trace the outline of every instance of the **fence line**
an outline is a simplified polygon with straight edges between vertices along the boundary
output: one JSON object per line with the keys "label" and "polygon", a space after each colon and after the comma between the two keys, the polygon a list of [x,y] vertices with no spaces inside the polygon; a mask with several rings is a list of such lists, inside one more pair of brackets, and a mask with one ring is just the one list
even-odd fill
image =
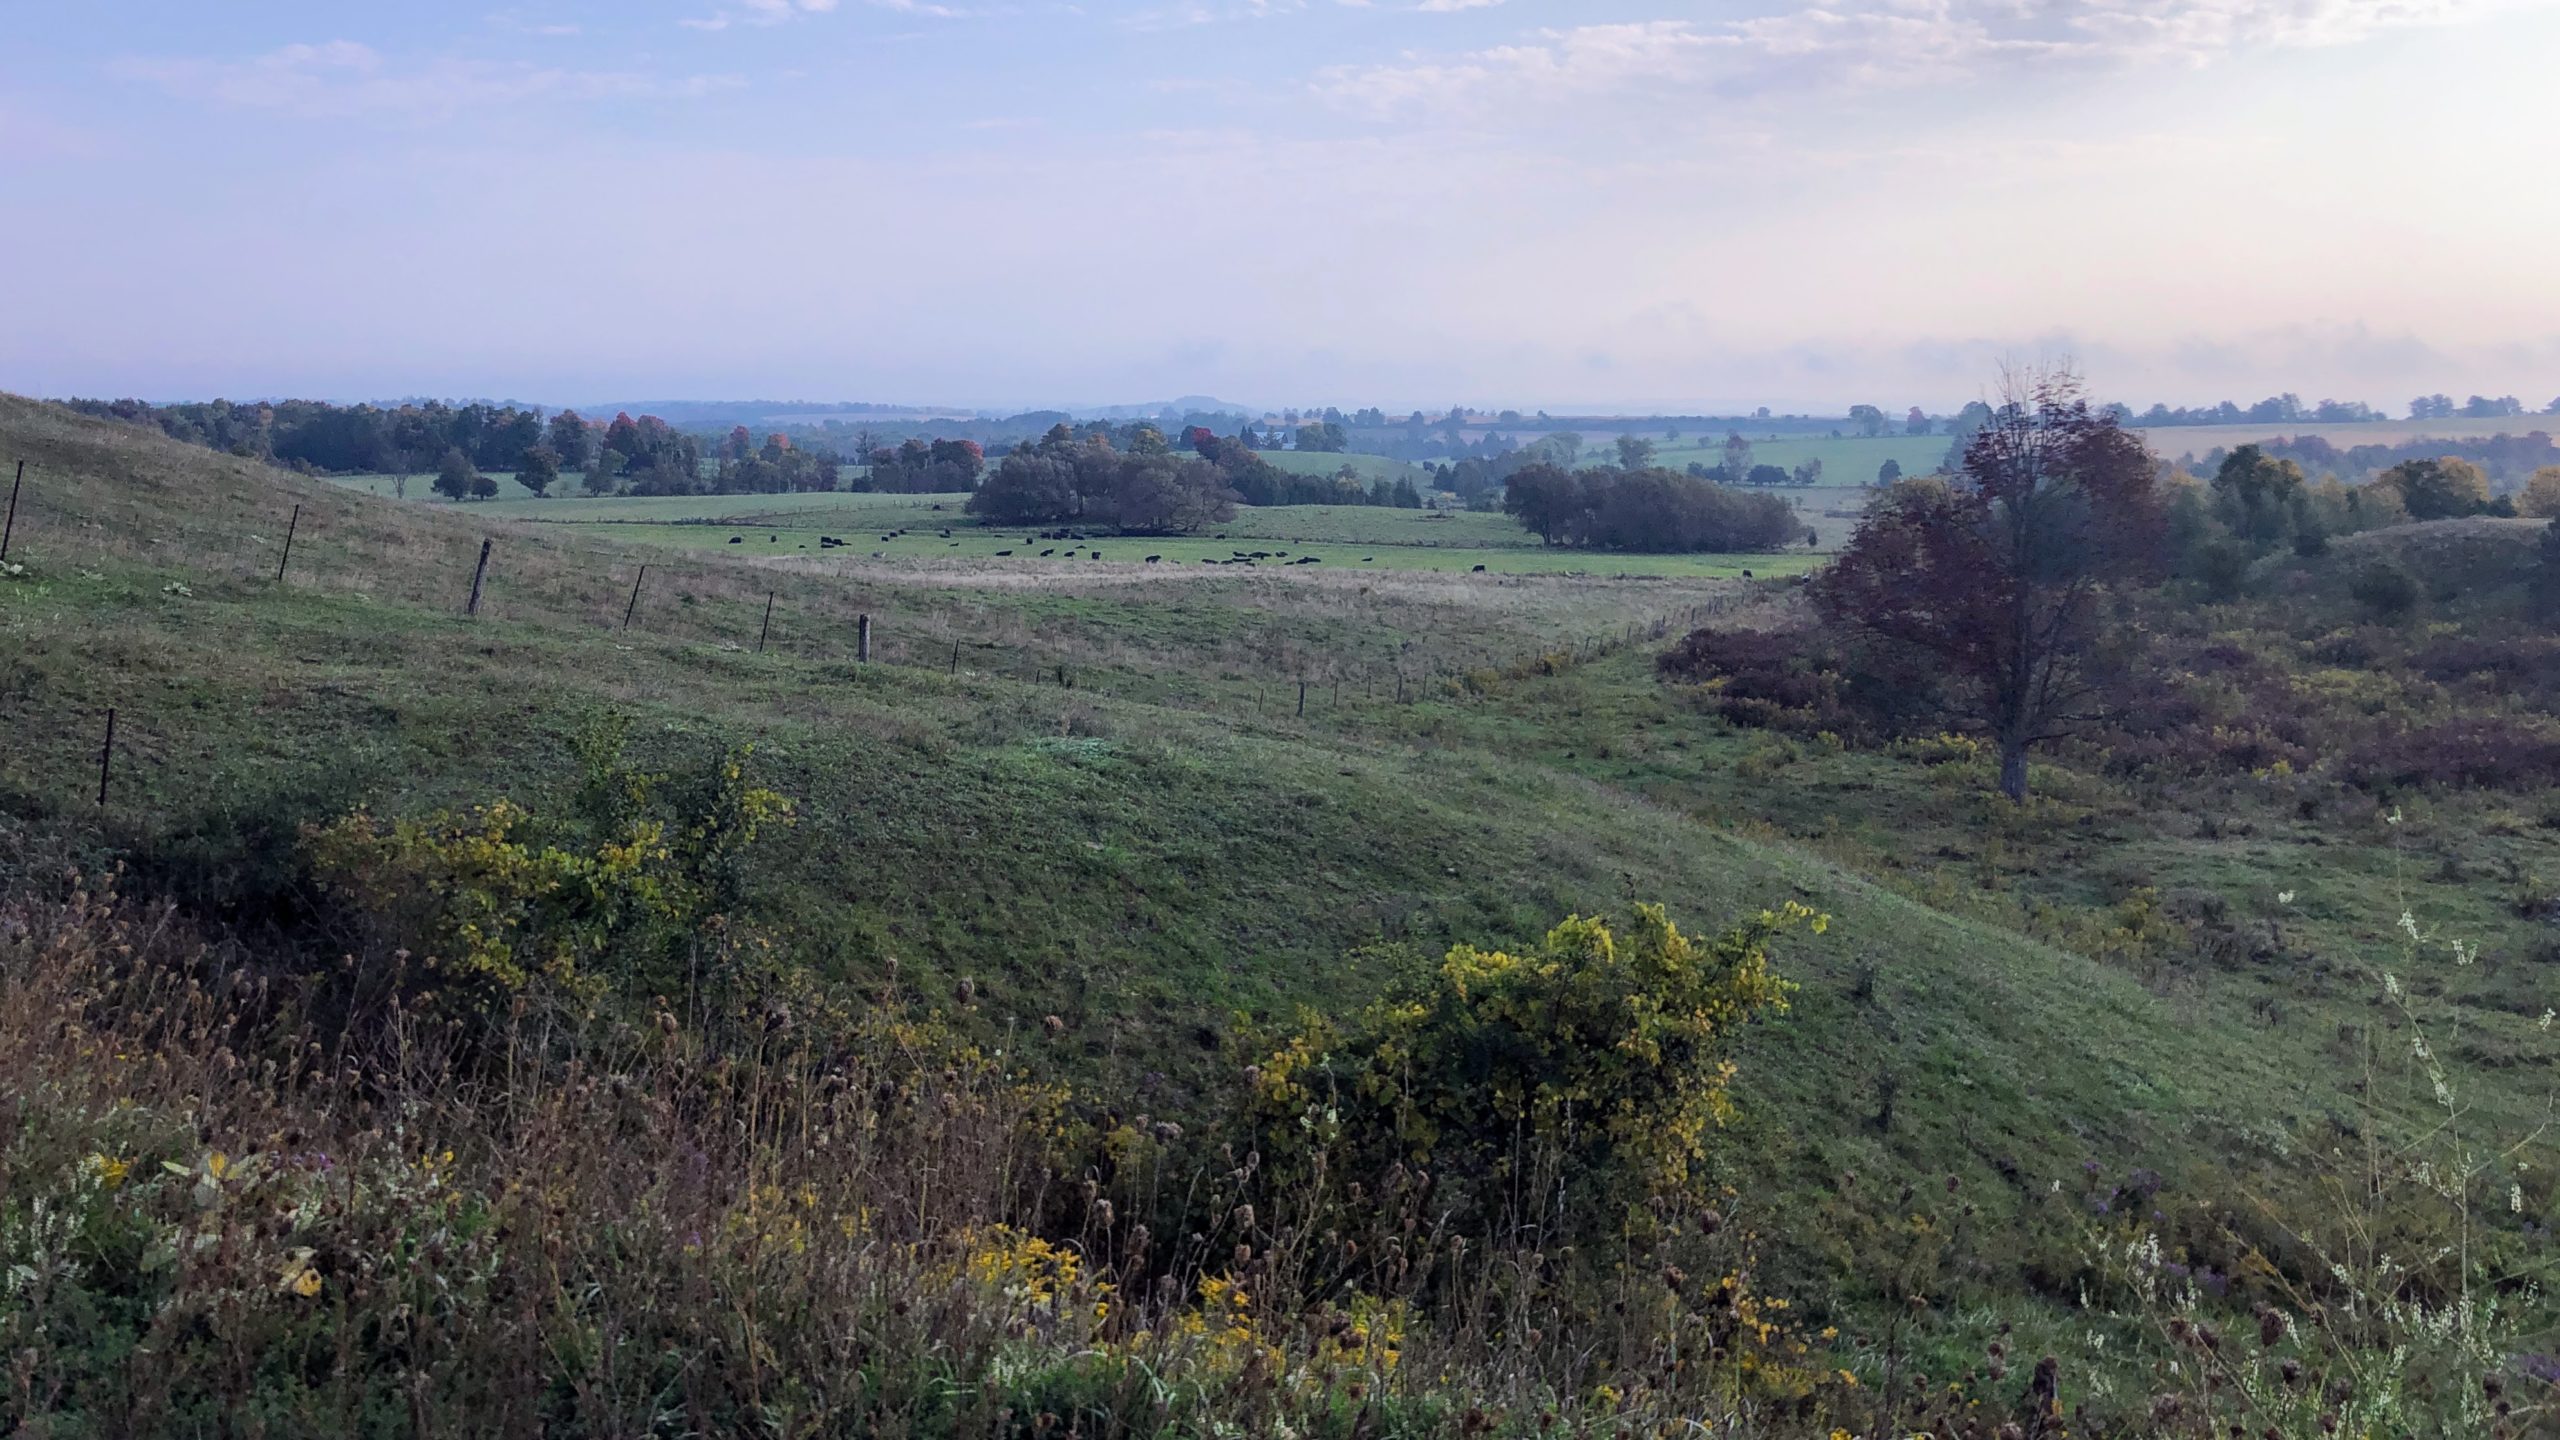
{"label": "fence line", "polygon": [[[834,576],[796,574],[687,557],[652,556],[622,591],[632,551],[512,530],[490,537],[404,533],[391,517],[278,501],[276,542],[248,527],[185,544],[152,536],[153,516],[141,505],[81,510],[44,495],[41,482],[14,485],[13,553],[37,578],[88,564],[133,564],[191,574],[197,583],[240,582],[246,594],[308,593],[353,595],[502,623],[635,631],[674,643],[779,654],[809,665],[887,665],[964,684],[980,679],[1089,694],[1207,715],[1257,715],[1298,723],[1482,698],[1509,684],[1594,663],[1753,603],[1757,589],[1711,595],[1667,612],[1609,622],[1609,629],[1527,639],[1525,650],[1460,636],[1407,636],[1400,645],[1358,641],[1326,650],[1293,637],[1267,637],[1253,654],[1188,666],[1178,653],[1137,650],[1114,663],[1107,638],[1085,644],[1045,644],[1024,619],[953,592],[951,608],[915,610],[916,590]],[[972,608],[997,631],[1026,631],[1017,640],[971,626]],[[112,759],[112,741],[101,754],[102,794]],[[452,557],[420,564],[423,544]]]}

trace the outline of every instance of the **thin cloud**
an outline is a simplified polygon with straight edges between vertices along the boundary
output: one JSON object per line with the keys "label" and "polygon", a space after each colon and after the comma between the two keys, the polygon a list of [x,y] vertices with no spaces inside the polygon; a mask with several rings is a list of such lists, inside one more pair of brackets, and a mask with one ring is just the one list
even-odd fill
{"label": "thin cloud", "polygon": [[[1973,77],[2007,68],[2204,62],[2245,49],[2341,45],[2404,28],[2462,23],[2506,9],[2502,0],[2056,0],[2032,5],[2003,0],[1818,0],[1787,12],[1726,22],[1667,20],[1536,30],[1514,44],[1442,55],[1413,51],[1392,62],[1330,67],[1313,77],[1316,93],[1342,108],[1383,116],[1414,112],[1511,111],[1555,99],[1658,82],[1739,92],[1928,83]],[[1424,0],[1421,10],[1461,10],[1500,0]]]}
{"label": "thin cloud", "polygon": [[740,77],[708,75],[664,77],[644,72],[585,70],[473,59],[436,58],[410,64],[397,63],[365,44],[338,40],[315,44],[295,44],[247,60],[131,56],[109,63],[109,72],[120,79],[152,85],[178,97],[249,109],[269,110],[310,118],[392,117],[431,120],[487,108],[545,99],[578,102],[693,99],[741,85]]}

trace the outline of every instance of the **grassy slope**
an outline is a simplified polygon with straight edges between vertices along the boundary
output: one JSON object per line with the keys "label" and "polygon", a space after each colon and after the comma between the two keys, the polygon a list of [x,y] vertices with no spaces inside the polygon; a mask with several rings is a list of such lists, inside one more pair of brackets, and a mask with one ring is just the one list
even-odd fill
{"label": "grassy slope", "polygon": [[[667,756],[747,740],[808,817],[770,856],[773,916],[837,975],[976,976],[1003,1015],[1064,1015],[1097,1080],[1127,1086],[1163,1071],[1165,1107],[1233,1062],[1214,1053],[1238,1011],[1262,1020],[1360,1000],[1378,978],[1340,958],[1363,939],[1513,941],[1565,914],[1659,896],[1692,925],[1795,897],[1839,917],[1827,937],[1788,942],[1782,964],[1805,987],[1795,1014],[1753,1038],[1743,1080],[1754,1200],[1766,1211],[1857,1210],[1836,1179],[1966,1175],[1995,1213],[2092,1155],[2168,1168],[2226,1153],[2298,1084],[2300,1052],[2227,1009],[2161,999],[2124,974],[1893,892],[1760,825],[1738,794],[1731,737],[1663,706],[1636,652],[1470,698],[1453,686],[1412,707],[1324,693],[1304,722],[1293,716],[1286,663],[1403,635],[1421,659],[1499,650],[1694,597],[1639,583],[1398,593],[1264,578],[1069,594],[849,580],[707,561],[680,575],[638,630],[615,629],[637,552],[560,547],[546,534],[500,528],[501,576],[479,621],[454,613],[479,516],[382,502],[12,400],[0,400],[0,445],[32,458],[37,522],[21,540],[35,575],[0,587],[0,726],[15,738],[0,769],[0,816],[22,834],[148,850],[278,790],[401,809],[550,790],[580,717],[609,709],[637,716],[646,749]],[[1011,627],[1086,668],[1075,690],[1005,678],[1004,665],[854,667],[818,642],[857,604],[897,615],[902,628]],[[788,585],[797,644],[747,654],[753,596]],[[101,710],[121,709],[117,796],[102,816],[89,802]],[[307,506],[292,586],[272,586],[275,521]],[[1881,1070],[1901,1078],[1901,1122],[1888,1134],[1865,1124]],[[1665,756],[1639,774],[1598,758],[1612,742]]]}

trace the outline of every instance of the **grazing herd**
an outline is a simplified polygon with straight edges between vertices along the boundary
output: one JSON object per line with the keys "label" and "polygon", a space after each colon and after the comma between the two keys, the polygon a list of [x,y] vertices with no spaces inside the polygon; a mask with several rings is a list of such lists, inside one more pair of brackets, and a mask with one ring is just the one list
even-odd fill
{"label": "grazing herd", "polygon": [[[1205,557],[1199,562],[1205,565],[1255,567],[1262,562],[1273,561],[1290,566],[1323,564],[1320,556],[1302,555],[1293,558],[1287,550],[1237,550],[1225,558]],[[1037,558],[1080,558],[1089,543],[1089,535],[1071,529],[1039,532],[1039,540],[1076,542],[1062,550],[1054,544],[1039,551]],[[852,542],[839,536],[818,535],[820,550],[846,549]],[[887,543],[911,536],[921,536],[921,532],[901,528],[881,535],[880,542]],[[933,532],[951,548],[959,548],[963,543],[949,527]],[[993,551],[998,559],[1017,556],[1015,547]],[[1143,562],[1151,565],[1165,562],[1163,554],[1146,555]],[[1107,558],[1102,550],[1092,547],[1089,558],[1099,561]],[[726,543],[732,545],[744,544],[744,535],[731,535]],[[1487,573],[1488,567],[1482,563],[1473,565],[1471,573]],[[1375,564],[1376,556],[1361,556],[1361,564]],[[887,558],[887,551],[869,552],[873,559]],[[767,543],[779,543],[779,534],[768,534]],[[1228,536],[1222,532],[1216,538],[1224,541]]]}

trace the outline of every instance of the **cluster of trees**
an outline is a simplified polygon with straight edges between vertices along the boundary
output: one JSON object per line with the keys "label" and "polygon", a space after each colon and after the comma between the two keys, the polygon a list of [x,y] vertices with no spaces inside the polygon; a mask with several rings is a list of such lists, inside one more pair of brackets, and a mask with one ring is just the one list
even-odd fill
{"label": "cluster of trees", "polygon": [[701,486],[700,442],[653,415],[620,414],[601,426],[568,409],[546,417],[539,408],[475,403],[455,406],[433,401],[390,407],[306,401],[243,404],[221,401],[155,406],[137,400],[75,401],[64,402],[82,413],[154,426],[175,439],[317,473],[406,475],[433,472],[435,490],[457,499],[489,497],[498,489],[488,473],[514,473],[527,490],[541,495],[570,471],[582,472],[589,493],[690,493]]}
{"label": "cluster of trees", "polygon": [[[1853,430],[1862,437],[1875,438],[1888,433],[1893,423],[1881,408],[1871,405],[1851,405],[1847,417]],[[1914,436],[1929,434],[1934,421],[1920,408],[1915,406],[1910,408],[1901,422],[1902,433]]]}
{"label": "cluster of trees", "polygon": [[2334,536],[2407,523],[2478,516],[2560,515],[2560,464],[2540,470],[2519,494],[2499,495],[2480,467],[2458,456],[2416,457],[2388,467],[2368,483],[2350,486],[2329,475],[2312,481],[2296,461],[2251,444],[2230,451],[2204,485],[2180,478],[2170,486],[2169,547],[2178,574],[2201,583],[2214,598],[2229,598],[2240,592],[2251,562],[2285,549],[2307,556],[2323,553]]}
{"label": "cluster of trees", "polygon": [[[1383,476],[1364,482],[1358,470],[1346,462],[1330,474],[1305,474],[1281,469],[1264,460],[1248,440],[1250,426],[1236,438],[1220,437],[1202,426],[1186,430],[1184,440],[1200,458],[1218,467],[1227,485],[1241,502],[1256,506],[1301,505],[1365,505],[1419,509],[1423,502],[1419,489],[1406,477],[1389,482]],[[1133,438],[1133,445],[1143,451],[1164,443],[1162,436],[1145,427],[1145,432]]]}
{"label": "cluster of trees", "polygon": [[[2494,486],[2513,487],[2542,467],[2560,463],[2560,447],[2546,431],[2536,430],[2525,434],[2453,439],[2418,439],[2396,444],[2370,444],[2341,447],[2316,434],[2260,441],[2260,448],[2273,457],[2294,461],[2308,473],[2334,475],[2349,483],[2365,481],[2404,461],[2456,456],[2482,469]],[[2208,469],[2221,465],[2227,454],[2218,448],[2203,457],[2202,467]]]}
{"label": "cluster of trees", "polygon": [[2126,406],[2106,407],[2123,422],[2149,428],[2252,423],[2348,423],[2385,419],[2383,413],[2364,402],[2323,399],[2308,405],[2296,394],[2288,392],[2245,406],[2227,400],[2214,405],[2190,407],[2173,407],[2157,402],[2137,416]]}
{"label": "cluster of trees", "polygon": [[[2350,423],[2388,419],[2385,412],[2361,401],[2322,400],[2307,405],[2298,395],[2289,392],[2245,406],[2227,400],[2211,406],[2174,407],[2156,403],[2138,416],[2121,406],[2107,407],[2128,423],[2150,428],[2251,423]],[[2515,396],[2491,397],[2475,394],[2460,402],[2438,392],[2413,398],[2408,405],[2408,417],[2413,420],[2464,418],[2498,418],[2527,415],[2527,406]],[[2556,398],[2542,413],[2560,415],[2560,398]]]}
{"label": "cluster of trees", "polygon": [[[2458,406],[2449,395],[2438,393],[2413,399],[2408,409],[2412,420],[2455,418],[2500,418],[2525,415],[2528,410],[2516,396],[2490,397],[2473,394]],[[2544,413],[2560,414],[2560,399],[2556,399]]]}
{"label": "cluster of trees", "polygon": [[1806,534],[1789,503],[1774,496],[1741,494],[1711,482],[1659,468],[1570,470],[1540,461],[1517,469],[1506,481],[1504,508],[1549,544],[1635,552],[1732,552],[1773,550],[1792,543]]}
{"label": "cluster of trees", "polygon": [[[1983,737],[1997,750],[2003,793],[2024,800],[2030,751],[2095,727],[2141,666],[2142,628],[2117,613],[2139,591],[2178,575],[2236,594],[2256,559],[2284,550],[2317,555],[2336,534],[2394,524],[2488,514],[2560,514],[2560,464],[2537,471],[2516,496],[2498,496],[2482,467],[2456,454],[2400,458],[2362,486],[2308,478],[2302,464],[2268,446],[2242,446],[2223,456],[2208,482],[2165,472],[2115,407],[2092,405],[2075,375],[2058,371],[2017,377],[1947,472],[1890,483],[1843,552],[1809,587],[1819,628],[1785,636],[1693,635],[1663,660],[1666,672],[1730,682],[1716,692],[1724,702],[1805,710],[1915,711]],[[2560,538],[2545,541],[2555,577],[2535,593],[2560,610]],[[2358,594],[2376,610],[2413,600],[2416,586],[2400,576],[2405,595]]]}
{"label": "cluster of trees", "polygon": [[840,487],[842,458],[824,445],[802,447],[782,433],[770,433],[760,445],[755,444],[745,426],[735,427],[722,445],[718,467],[707,487],[710,493],[793,493],[834,491]]}
{"label": "cluster of trees", "polygon": [[868,452],[867,488],[875,492],[914,494],[949,493],[975,491],[985,470],[984,450],[976,440],[910,437],[894,448],[880,448]]}
{"label": "cluster of trees", "polygon": [[1036,444],[1026,442],[1007,455],[968,501],[968,512],[1000,524],[1068,523],[1113,528],[1128,534],[1180,534],[1232,518],[1236,497],[1220,467],[1209,459],[1176,455],[1151,426],[1139,431],[1139,448],[1123,453],[1105,436],[1081,436],[1062,423]]}
{"label": "cluster of trees", "polygon": [[220,400],[157,406],[131,398],[111,401],[74,399],[62,403],[85,414],[154,426],[175,440],[323,474],[416,473],[436,468],[449,451],[460,450],[469,464],[484,470],[517,470],[526,451],[546,442],[544,414],[536,408],[476,403],[452,406],[439,402],[383,407],[297,400],[239,403]]}

